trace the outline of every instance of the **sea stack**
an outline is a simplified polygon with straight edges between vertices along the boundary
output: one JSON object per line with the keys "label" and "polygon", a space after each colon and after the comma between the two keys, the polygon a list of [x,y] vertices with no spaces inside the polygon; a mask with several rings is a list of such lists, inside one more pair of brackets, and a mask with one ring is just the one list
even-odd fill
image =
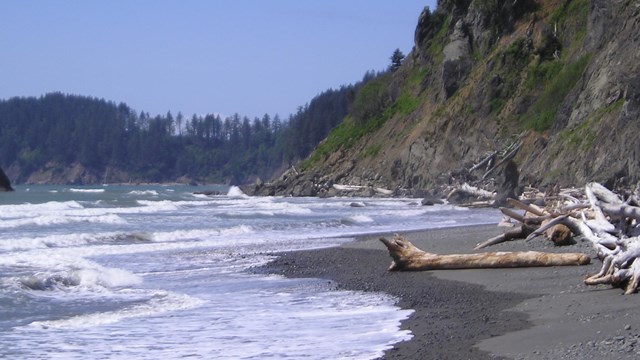
{"label": "sea stack", "polygon": [[1,167],[0,170],[0,191],[12,191],[14,190],[11,186],[10,180]]}

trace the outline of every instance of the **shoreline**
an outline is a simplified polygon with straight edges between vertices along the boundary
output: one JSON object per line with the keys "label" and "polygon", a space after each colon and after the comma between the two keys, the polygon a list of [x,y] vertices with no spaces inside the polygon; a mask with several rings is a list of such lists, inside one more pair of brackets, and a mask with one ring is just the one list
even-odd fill
{"label": "shoreline", "polygon": [[[476,342],[486,338],[525,328],[529,325],[525,315],[507,311],[495,312],[496,309],[505,310],[514,306],[529,297],[520,294],[491,292],[484,290],[482,286],[454,281],[438,279],[430,272],[388,272],[387,268],[391,260],[384,246],[377,240],[380,234],[358,237],[355,241],[338,247],[282,253],[272,262],[262,267],[258,271],[283,275],[292,278],[319,278],[332,281],[337,289],[359,291],[384,292],[398,299],[397,306],[404,309],[411,309],[415,312],[401,324],[401,329],[409,329],[413,334],[413,339],[392,345],[382,359],[438,359],[455,358],[482,359],[498,359],[473,346]],[[494,225],[472,226],[407,232],[402,234],[412,242],[425,236],[435,241],[445,235],[465,236],[470,228],[480,236],[494,234],[498,228]]]}
{"label": "shoreline", "polygon": [[[397,306],[404,309],[413,309],[414,313],[401,323],[401,329],[410,330],[414,336],[411,340],[395,344],[385,352],[383,359],[589,359],[632,359],[640,356],[640,308],[637,304],[639,294],[623,296],[621,290],[604,286],[586,287],[582,280],[584,276],[598,271],[601,265],[589,243],[578,241],[575,245],[556,247],[546,240],[537,238],[527,242],[518,240],[492,246],[483,251],[514,251],[583,252],[592,257],[591,265],[560,267],[501,269],[447,270],[411,272],[387,272],[391,259],[378,239],[380,235],[359,236],[355,241],[332,248],[279,253],[274,261],[253,271],[277,274],[292,278],[317,278],[329,280],[339,290],[384,292],[398,299]],[[504,231],[495,225],[475,225],[401,233],[404,237],[423,250],[440,254],[455,253],[471,253],[474,245]]]}

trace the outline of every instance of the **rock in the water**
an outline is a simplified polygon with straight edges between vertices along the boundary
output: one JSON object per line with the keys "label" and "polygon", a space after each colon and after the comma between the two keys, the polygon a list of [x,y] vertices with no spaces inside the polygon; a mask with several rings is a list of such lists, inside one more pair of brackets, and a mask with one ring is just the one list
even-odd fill
{"label": "rock in the water", "polygon": [[436,204],[443,204],[444,202],[444,201],[440,199],[433,196],[426,196],[421,202],[422,205],[425,206],[432,206]]}
{"label": "rock in the water", "polygon": [[214,196],[224,195],[226,194],[219,191],[213,190],[204,190],[202,191],[198,191],[194,192],[195,195],[199,195]]}
{"label": "rock in the water", "polygon": [[12,191],[14,190],[11,185],[10,181],[8,177],[2,169],[0,167],[0,191]]}

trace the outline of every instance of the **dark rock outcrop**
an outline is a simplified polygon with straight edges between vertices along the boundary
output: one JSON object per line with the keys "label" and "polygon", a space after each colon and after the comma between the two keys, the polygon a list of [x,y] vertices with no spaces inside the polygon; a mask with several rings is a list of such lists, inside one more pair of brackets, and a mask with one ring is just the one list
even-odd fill
{"label": "dark rock outcrop", "polygon": [[467,27],[461,19],[456,22],[453,32],[450,37],[449,43],[445,46],[443,51],[444,57],[442,68],[443,93],[444,99],[448,99],[456,92],[471,69],[473,64],[471,58],[471,43],[465,27]]}
{"label": "dark rock outcrop", "polygon": [[518,199],[519,173],[517,166],[513,161],[508,161],[503,167],[501,172],[498,177],[497,186],[497,194],[494,203],[494,207],[507,206],[507,198]]}
{"label": "dark rock outcrop", "polygon": [[444,204],[444,201],[441,199],[437,198],[433,196],[429,196],[422,199],[421,204],[424,206],[432,206],[438,204]]}
{"label": "dark rock outcrop", "polygon": [[1,167],[0,170],[0,191],[12,191],[14,190],[11,185],[11,183],[8,177],[2,169]]}

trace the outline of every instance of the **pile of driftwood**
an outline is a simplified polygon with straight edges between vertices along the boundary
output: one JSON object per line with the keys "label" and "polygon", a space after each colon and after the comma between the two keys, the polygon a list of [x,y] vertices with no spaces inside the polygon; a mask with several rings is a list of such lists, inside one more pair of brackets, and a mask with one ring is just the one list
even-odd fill
{"label": "pile of driftwood", "polygon": [[[516,198],[519,174],[516,164],[512,160],[522,145],[522,140],[518,140],[504,149],[489,153],[470,168],[457,171],[456,176],[450,175],[450,185],[444,191],[448,202],[469,207],[482,207],[498,205],[503,206],[507,198]],[[491,176],[498,172],[496,178]]]}
{"label": "pile of driftwood", "polygon": [[[544,207],[534,205],[525,201],[509,199],[508,203],[511,207],[500,208],[504,215],[517,224],[511,230],[477,245],[475,249],[480,249],[506,241],[521,239],[530,239],[537,236],[544,235],[559,246],[571,244],[574,236],[581,236],[594,246],[602,263],[602,268],[598,273],[585,279],[586,285],[608,284],[625,289],[625,294],[637,292],[640,279],[640,190],[627,194],[624,198],[597,183],[589,183],[582,189],[574,189],[564,190],[544,196]],[[498,252],[446,255],[433,254],[422,251],[397,234],[392,240],[381,238],[394,260],[389,270],[420,270],[476,268],[576,265],[588,264],[590,259],[587,255],[579,253],[552,253],[528,251],[524,252]]]}

